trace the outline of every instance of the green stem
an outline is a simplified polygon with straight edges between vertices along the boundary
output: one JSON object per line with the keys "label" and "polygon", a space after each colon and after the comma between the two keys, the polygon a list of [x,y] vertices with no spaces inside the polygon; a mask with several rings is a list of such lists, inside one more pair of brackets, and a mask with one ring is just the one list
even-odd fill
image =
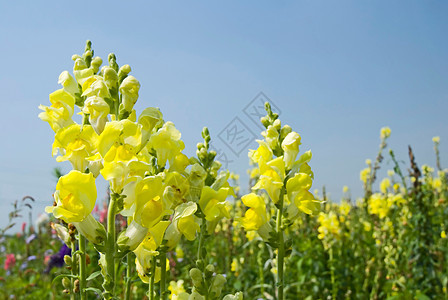
{"label": "green stem", "polygon": [[160,288],[160,299],[165,300],[167,300],[166,283],[166,253],[165,251],[161,251],[159,256],[160,260],[161,273]]}
{"label": "green stem", "polygon": [[278,234],[278,252],[277,256],[278,272],[278,278],[277,287],[278,291],[277,295],[279,300],[284,300],[284,254],[285,256],[284,241],[282,223],[283,203],[285,191],[285,185],[281,188],[278,206],[276,225],[276,229]]}
{"label": "green stem", "polygon": [[[261,290],[261,295],[264,296],[264,267],[262,254],[263,254],[262,248],[258,250],[258,255],[257,260],[259,268],[259,274]],[[263,245],[264,244],[260,243],[261,247],[263,247]]]}
{"label": "green stem", "polygon": [[126,257],[127,261],[126,272],[126,279],[125,296],[125,300],[129,300],[130,299],[131,289],[131,281],[133,264],[134,264],[132,255],[133,253],[134,252],[129,252]]}
{"label": "green stem", "polygon": [[[71,244],[71,251],[72,255],[71,256],[72,260],[71,265],[71,275],[76,275],[76,255],[73,255],[73,254],[76,250],[76,246],[75,242],[72,241]],[[74,281],[75,281],[73,277],[71,277],[70,282],[71,282],[70,289],[70,298],[71,300],[75,300],[74,286]]]}
{"label": "green stem", "polygon": [[80,255],[79,268],[79,272],[80,278],[79,276],[80,284],[80,292],[81,300],[83,300],[87,299],[86,294],[85,287],[86,289],[86,240],[84,236],[80,234],[79,235],[79,245]]}
{"label": "green stem", "polygon": [[333,250],[332,246],[330,246],[329,253],[330,272],[331,277],[332,291],[332,299],[337,299],[337,289],[335,281],[335,272],[334,259]]}
{"label": "green stem", "polygon": [[156,259],[154,256],[152,259],[151,270],[151,274],[149,286],[149,294],[148,296],[150,300],[154,300],[155,294],[154,284],[155,278],[156,263]]}
{"label": "green stem", "polygon": [[114,297],[115,279],[115,258],[114,258],[116,250],[115,247],[116,242],[115,225],[116,210],[115,208],[116,204],[115,197],[112,193],[110,200],[108,209],[107,228],[106,250],[105,254],[106,264],[106,275],[104,279],[103,286],[104,290],[103,294],[105,299],[110,299]]}

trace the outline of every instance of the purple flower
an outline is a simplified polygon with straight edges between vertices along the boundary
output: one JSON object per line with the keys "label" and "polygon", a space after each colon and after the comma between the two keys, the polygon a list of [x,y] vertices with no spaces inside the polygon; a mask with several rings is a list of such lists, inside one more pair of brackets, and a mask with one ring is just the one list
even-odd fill
{"label": "purple flower", "polygon": [[53,267],[57,267],[60,268],[64,266],[64,256],[67,255],[71,256],[71,249],[65,244],[63,244],[58,253],[51,256],[48,263],[46,270],[44,271],[47,275],[50,272]]}
{"label": "purple flower", "polygon": [[31,234],[26,240],[26,244],[28,244],[32,242],[33,240],[37,238],[36,234]]}
{"label": "purple flower", "polygon": [[37,257],[34,255],[30,256],[26,259],[29,261],[36,260]]}

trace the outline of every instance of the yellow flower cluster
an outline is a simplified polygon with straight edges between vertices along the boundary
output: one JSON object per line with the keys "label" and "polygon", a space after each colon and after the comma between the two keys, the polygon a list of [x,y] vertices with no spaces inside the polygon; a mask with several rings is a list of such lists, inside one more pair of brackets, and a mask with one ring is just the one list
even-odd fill
{"label": "yellow flower cluster", "polygon": [[[133,107],[139,96],[140,82],[130,74],[131,69],[129,65],[118,67],[115,56],[109,55],[109,65],[101,67],[102,61],[99,57],[92,58],[93,53],[88,42],[84,55],[74,55],[73,77],[68,71],[62,72],[58,81],[63,87],[50,95],[51,106],[39,106],[43,111],[38,117],[49,123],[55,134],[52,152],[58,162],[69,161],[74,170],[59,179],[55,194],[55,206],[47,207],[46,211],[68,223],[72,223],[91,241],[99,245],[105,238],[105,229],[91,215],[97,196],[95,180],[100,175],[110,183],[111,197],[115,204],[114,213],[120,213],[128,219],[128,226],[119,236],[117,243],[121,251],[135,251],[138,274],[143,281],[148,282],[153,257],[158,254],[158,249],[162,244],[171,249],[175,247],[182,236],[193,241],[200,230],[199,218],[195,215],[199,209],[205,216],[209,234],[223,217],[229,217],[227,196],[233,192],[228,183],[229,173],[216,174],[221,165],[214,161],[210,173],[214,173],[213,186],[204,186],[208,174],[203,163],[199,160],[190,159],[182,152],[185,147],[180,133],[172,122],[165,122],[159,109],[153,107],[145,108],[139,116]],[[72,119],[77,106],[82,117],[81,124]],[[202,151],[200,155],[212,155],[204,161],[212,162],[216,154]]]}
{"label": "yellow flower cluster", "polygon": [[262,133],[264,140],[257,140],[259,147],[255,150],[249,150],[249,157],[252,163],[258,166],[251,173],[258,174],[256,183],[252,188],[253,192],[242,197],[243,203],[249,208],[241,220],[243,227],[248,231],[257,231],[265,241],[269,240],[271,230],[265,200],[255,192],[262,190],[266,192],[273,204],[278,205],[281,201],[281,206],[285,208],[285,217],[292,222],[298,217],[299,211],[309,214],[316,213],[320,208],[321,201],[315,199],[310,190],[314,176],[313,172],[308,164],[312,156],[310,151],[305,152],[297,160],[301,138],[297,132],[292,131],[291,127],[287,125],[282,127],[280,121],[267,104],[266,109],[269,115],[261,119],[266,128]]}

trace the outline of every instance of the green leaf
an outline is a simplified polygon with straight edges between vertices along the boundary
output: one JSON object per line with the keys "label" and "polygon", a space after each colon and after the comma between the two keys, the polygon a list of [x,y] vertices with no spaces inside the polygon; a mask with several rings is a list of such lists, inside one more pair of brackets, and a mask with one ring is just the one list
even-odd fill
{"label": "green leaf", "polygon": [[101,270],[95,272],[91,274],[90,275],[86,280],[89,281],[97,277],[101,274]]}

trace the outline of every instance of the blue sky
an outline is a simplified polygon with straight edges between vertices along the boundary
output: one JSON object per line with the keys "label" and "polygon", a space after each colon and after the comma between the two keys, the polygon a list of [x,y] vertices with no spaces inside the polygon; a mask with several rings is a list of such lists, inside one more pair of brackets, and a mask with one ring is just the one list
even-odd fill
{"label": "blue sky", "polygon": [[[228,168],[244,175],[248,166],[247,150],[237,156],[218,138],[218,134],[236,117],[258,136],[260,130],[242,111],[261,91],[280,108],[282,123],[291,125],[302,137],[302,150],[312,149],[314,156],[311,165],[315,173],[314,189],[324,186],[336,201],[344,185],[350,186],[354,197],[361,195],[360,171],[366,158],[374,158],[378,148],[380,127],[391,126],[392,135],[389,143],[400,159],[407,162],[407,144],[413,146],[419,164],[435,164],[432,136],[441,136],[442,166],[447,166],[448,137],[446,115],[448,111],[448,3],[440,1],[230,1],[215,2],[195,1],[147,1],[90,3],[58,1],[35,2],[1,1],[0,6],[0,50],[2,70],[0,80],[2,115],[0,119],[2,145],[0,149],[0,226],[4,225],[12,201],[29,194],[36,198],[35,215],[52,203],[51,195],[56,184],[50,172],[58,165],[69,171],[67,164],[57,164],[50,152],[54,136],[48,125],[37,118],[39,104],[49,104],[48,94],[58,88],[57,81],[60,72],[72,69],[71,55],[83,51],[85,40],[92,40],[95,53],[105,60],[109,52],[116,53],[119,65],[130,64],[142,86],[137,111],[149,106],[160,107],[166,120],[171,120],[182,133],[187,154],[193,154],[203,126],[209,126],[216,147],[232,160]],[[387,154],[382,169],[392,168]],[[242,176],[243,188],[248,177]],[[106,186],[102,182],[100,196]],[[257,146],[252,141],[247,148]]]}

